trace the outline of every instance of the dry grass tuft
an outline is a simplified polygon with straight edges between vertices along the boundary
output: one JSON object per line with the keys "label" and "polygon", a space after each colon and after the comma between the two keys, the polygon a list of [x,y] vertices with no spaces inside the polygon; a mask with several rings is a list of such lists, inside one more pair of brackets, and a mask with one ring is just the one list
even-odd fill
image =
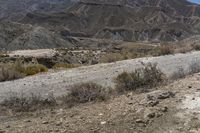
{"label": "dry grass tuft", "polygon": [[198,44],[193,44],[192,47],[193,50],[199,51],[200,49],[200,45]]}
{"label": "dry grass tuft", "polygon": [[148,64],[143,67],[144,68],[137,69],[133,72],[130,73],[124,72],[121,74],[115,79],[116,83],[116,88],[119,93],[122,93],[128,91],[134,91],[138,89],[139,88],[148,87],[153,87],[164,81],[165,77],[165,75],[158,69],[156,65]]}
{"label": "dry grass tuft", "polygon": [[46,107],[51,107],[57,105],[55,97],[52,95],[51,95],[47,98],[42,98],[41,95],[32,94],[31,96],[27,96],[24,94],[23,93],[19,94],[11,93],[1,104],[0,102],[0,106],[5,107],[12,110],[16,112],[25,112],[34,111],[40,109],[44,109]]}
{"label": "dry grass tuft", "polygon": [[41,72],[47,72],[48,70],[48,68],[43,65],[39,64],[29,64],[31,65],[27,65],[24,70],[23,73],[27,75],[27,76],[30,75],[34,75]]}
{"label": "dry grass tuft", "polygon": [[23,78],[25,75],[21,73],[14,68],[13,68],[11,64],[2,64],[4,65],[0,65],[0,82],[6,81],[13,80],[21,78]]}
{"label": "dry grass tuft", "polygon": [[65,68],[67,69],[79,67],[80,65],[71,64],[63,63],[58,63],[53,66],[54,69]]}
{"label": "dry grass tuft", "polygon": [[49,69],[44,66],[40,64],[23,64],[22,61],[19,60],[14,63],[4,63],[0,64],[0,82],[2,81],[6,81],[22,78],[26,76],[32,75],[42,72],[47,72],[48,70]]}
{"label": "dry grass tuft", "polygon": [[95,101],[96,102],[100,101],[104,101],[108,99],[110,97],[109,94],[111,93],[111,89],[109,88],[105,88],[100,85],[93,83],[83,83],[81,84],[80,84],[72,86],[68,95],[64,96],[61,98],[63,102],[65,102],[67,105],[72,106],[76,104],[91,102]]}
{"label": "dry grass tuft", "polygon": [[162,45],[160,46],[159,46],[156,48],[157,50],[156,49],[157,53],[156,51],[157,56],[166,55],[173,54],[174,52],[172,48],[170,47],[172,46],[166,45]]}

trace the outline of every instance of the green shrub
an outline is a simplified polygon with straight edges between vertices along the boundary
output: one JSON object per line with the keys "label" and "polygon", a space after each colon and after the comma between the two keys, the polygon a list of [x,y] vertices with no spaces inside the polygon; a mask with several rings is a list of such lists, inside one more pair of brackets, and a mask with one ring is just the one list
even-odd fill
{"label": "green shrub", "polygon": [[134,91],[139,88],[148,87],[153,87],[157,85],[163,81],[164,81],[164,75],[159,69],[158,70],[156,65],[148,64],[143,67],[144,68],[137,69],[133,72],[130,73],[124,72],[121,74],[115,79],[116,83],[116,88],[118,92],[122,93],[126,91]]}
{"label": "green shrub", "polygon": [[68,95],[62,97],[62,100],[69,105],[72,105],[80,103],[85,103],[95,101],[104,101],[109,98],[109,93],[112,91],[108,88],[105,88],[100,85],[93,83],[83,83],[81,84],[80,84],[72,86]]}

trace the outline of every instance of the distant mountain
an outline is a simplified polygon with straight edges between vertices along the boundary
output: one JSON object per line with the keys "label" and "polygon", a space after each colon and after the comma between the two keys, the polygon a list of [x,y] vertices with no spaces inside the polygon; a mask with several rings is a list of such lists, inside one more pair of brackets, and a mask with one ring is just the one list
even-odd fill
{"label": "distant mountain", "polygon": [[71,4],[77,0],[0,0],[0,20],[4,19],[11,20],[15,20],[13,21],[19,20],[25,16],[23,15],[25,15],[29,12],[37,11],[42,12],[60,12],[64,10]]}
{"label": "distant mountain", "polygon": [[82,0],[77,2],[68,8],[66,8],[65,12],[55,13],[50,13],[32,12],[27,14],[21,22],[26,23],[39,25],[50,29],[59,33],[60,34],[65,33],[69,33],[73,36],[79,36],[101,38],[111,39],[115,40],[138,41],[174,41],[186,38],[192,35],[199,34],[200,32],[200,6],[189,2],[186,0]]}
{"label": "distant mountain", "polygon": [[[114,40],[135,41],[154,41],[158,42],[163,41],[176,41],[200,34],[200,6],[187,1],[188,0],[0,0],[0,48],[9,48],[7,49],[14,48],[12,49],[35,48],[69,47],[73,46],[73,42],[70,38],[76,39],[75,37],[88,38],[97,38]],[[12,21],[17,22],[17,24],[12,22],[8,25],[3,21]],[[78,44],[79,47],[82,44]],[[84,45],[88,43],[85,42]]]}

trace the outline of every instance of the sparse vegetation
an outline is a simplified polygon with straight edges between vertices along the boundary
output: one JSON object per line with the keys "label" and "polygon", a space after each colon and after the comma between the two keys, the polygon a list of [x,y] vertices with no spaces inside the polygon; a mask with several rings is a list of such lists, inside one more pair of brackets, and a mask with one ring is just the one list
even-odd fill
{"label": "sparse vegetation", "polygon": [[27,75],[34,75],[41,72],[47,72],[48,71],[48,67],[47,69],[44,65],[38,64],[29,64],[31,65],[27,65],[25,68],[24,72],[23,73]]}
{"label": "sparse vegetation", "polygon": [[32,96],[27,96],[24,94],[23,93],[19,94],[11,93],[1,104],[0,102],[0,106],[5,107],[9,109],[12,109],[13,111],[20,112],[34,111],[38,109],[41,109],[45,107],[55,106],[56,104],[56,100],[54,96],[52,95],[51,95],[46,98],[41,97],[38,93],[38,95],[34,94],[30,95]]}
{"label": "sparse vegetation", "polygon": [[[163,44],[159,46],[158,44],[157,46],[142,44],[137,44],[132,43],[128,44],[124,44],[120,46],[119,47],[117,50],[110,50],[105,53],[101,55],[100,62],[107,63],[118,61],[129,59],[133,59],[138,58],[152,56],[158,56],[165,55],[174,54],[175,52],[173,48],[175,48],[170,44]],[[119,49],[121,50],[118,50]]]}
{"label": "sparse vegetation", "polygon": [[101,57],[100,62],[105,63],[110,63],[122,60],[129,59],[128,54],[126,53],[114,53],[110,52],[105,54]]}
{"label": "sparse vegetation", "polygon": [[80,65],[73,64],[63,63],[58,63],[53,66],[54,69],[65,68],[67,69],[79,67]]}
{"label": "sparse vegetation", "polygon": [[124,72],[118,76],[115,80],[116,82],[116,88],[118,92],[122,93],[128,91],[134,91],[139,88],[148,87],[153,87],[164,81],[165,77],[163,73],[159,70],[155,64],[154,65],[150,64],[148,64],[143,67],[144,68],[137,69],[133,72],[129,73],[128,72]]}
{"label": "sparse vegetation", "polygon": [[198,44],[194,44],[192,45],[192,49],[193,49],[197,51],[199,51],[200,49],[200,45]]}
{"label": "sparse vegetation", "polygon": [[1,106],[16,112],[25,112],[34,111],[46,108],[47,107],[55,107],[55,106],[60,104],[62,105],[66,105],[70,107],[75,105],[78,104],[90,102],[99,102],[104,101],[111,97],[110,93],[111,95],[112,90],[109,88],[101,87],[103,86],[93,83],[81,83],[83,84],[79,84],[72,86],[72,87],[69,91],[69,93],[58,98],[54,97],[54,95],[52,94],[45,98],[43,97],[39,94],[32,94],[27,95],[23,93],[18,94],[16,93],[10,93],[4,101],[0,103],[0,107]]}
{"label": "sparse vegetation", "polygon": [[41,72],[47,72],[48,70],[48,68],[41,64],[36,63],[34,64],[31,63],[27,64],[22,63],[22,62],[21,60],[17,60],[13,65],[11,65],[12,68],[17,71],[25,75],[25,76],[34,75]]}
{"label": "sparse vegetation", "polygon": [[46,72],[49,70],[46,67],[40,64],[23,64],[22,61],[18,60],[14,63],[4,63],[0,64],[0,83],[1,81],[5,81],[12,80],[22,78],[26,76],[32,75],[36,74],[40,72]]}
{"label": "sparse vegetation", "polygon": [[111,89],[102,87],[103,86],[93,83],[84,83],[80,84],[72,86],[68,95],[62,97],[61,99],[67,104],[71,106],[72,105],[80,103],[85,103],[95,101],[104,101],[109,98],[109,95],[111,91]]}
{"label": "sparse vegetation", "polygon": [[25,75],[15,70],[12,66],[7,64],[8,65],[0,65],[0,82],[5,81],[12,80],[16,79],[23,78]]}
{"label": "sparse vegetation", "polygon": [[158,51],[154,53],[158,55],[158,56],[163,55],[167,55],[175,53],[174,52],[172,48],[168,45],[160,45],[162,46],[158,46],[155,51]]}

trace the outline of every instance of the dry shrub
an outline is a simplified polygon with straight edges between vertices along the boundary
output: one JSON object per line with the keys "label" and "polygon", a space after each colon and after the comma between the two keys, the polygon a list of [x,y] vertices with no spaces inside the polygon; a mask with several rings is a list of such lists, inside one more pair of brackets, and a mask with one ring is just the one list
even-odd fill
{"label": "dry shrub", "polygon": [[193,50],[199,51],[200,49],[200,45],[198,44],[193,44],[192,47]]}
{"label": "dry shrub", "polygon": [[116,83],[116,88],[118,92],[122,93],[128,91],[134,91],[138,89],[139,88],[149,87],[153,87],[164,81],[165,77],[165,76],[157,67],[157,65],[148,64],[143,67],[144,68],[137,69],[133,72],[130,73],[124,72],[121,74],[115,79]]}
{"label": "dry shrub", "polygon": [[30,75],[34,75],[41,72],[47,72],[48,70],[48,68],[43,65],[39,64],[29,64],[31,65],[27,65],[24,70],[23,73],[27,75],[27,76]]}
{"label": "dry shrub", "polygon": [[125,43],[124,45],[126,46],[120,46],[119,49],[121,50],[115,50],[115,49],[108,51],[110,52],[104,53],[102,54],[100,58],[100,62],[103,63],[109,63],[124,60],[128,59],[132,59],[144,57],[151,56],[158,56],[165,55],[174,54],[174,46],[170,44],[163,44],[159,46],[152,46],[143,44],[139,44],[135,45],[136,44],[129,44],[127,47]]}
{"label": "dry shrub", "polygon": [[44,66],[40,64],[23,64],[22,61],[18,60],[14,63],[6,63],[0,64],[0,82],[2,81],[6,81],[22,78],[26,76],[32,75],[42,72],[47,72],[48,70],[49,69]]}
{"label": "dry shrub", "polygon": [[0,106],[4,107],[8,109],[10,109],[16,112],[23,112],[34,111],[40,109],[45,109],[43,108],[48,107],[55,106],[57,102],[56,101],[55,97],[53,95],[49,95],[48,98],[42,98],[41,95],[32,94],[29,96],[24,95],[26,94],[20,93],[22,94],[11,93],[1,104],[0,102]]}
{"label": "dry shrub", "polygon": [[65,68],[67,69],[79,67],[81,65],[72,64],[62,63],[58,63],[53,66],[54,69]]}
{"label": "dry shrub", "polygon": [[85,103],[95,101],[104,101],[108,99],[111,91],[111,89],[102,87],[103,86],[93,83],[83,83],[81,84],[80,84],[72,86],[68,95],[64,96],[61,98],[62,100],[63,101],[70,106],[81,103]]}
{"label": "dry shrub", "polygon": [[48,70],[48,68],[41,64],[23,64],[21,60],[19,60],[15,62],[12,67],[17,71],[27,76],[32,75],[34,75],[41,72],[47,72]]}
{"label": "dry shrub", "polygon": [[100,58],[100,62],[105,63],[109,63],[118,61],[127,59],[129,58],[125,56],[127,55],[123,53],[114,53],[110,52],[108,53],[107,53],[101,56],[103,57]]}
{"label": "dry shrub", "polygon": [[12,65],[8,64],[5,65],[4,63],[4,65],[0,65],[0,82],[6,81],[13,80],[21,78],[23,78],[25,75],[21,73],[12,67]]}
{"label": "dry shrub", "polygon": [[166,45],[160,45],[162,46],[158,46],[156,49],[158,50],[156,50],[157,52],[156,53],[158,56],[165,55],[173,54],[174,52],[172,48],[170,46]]}

